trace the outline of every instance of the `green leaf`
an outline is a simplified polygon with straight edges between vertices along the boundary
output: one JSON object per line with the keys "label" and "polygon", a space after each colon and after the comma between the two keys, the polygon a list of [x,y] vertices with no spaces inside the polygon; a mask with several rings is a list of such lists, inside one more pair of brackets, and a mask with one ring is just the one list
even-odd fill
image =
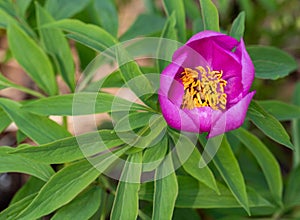
{"label": "green leaf", "polygon": [[[176,24],[176,20],[175,13],[174,11],[168,18],[166,22],[163,30],[161,36],[162,39],[160,40],[157,53],[158,53],[158,57],[157,62],[158,72],[161,73],[165,68],[172,60],[172,54],[174,53],[178,46],[174,41],[177,41],[177,33],[175,28]],[[173,40],[171,41],[165,39],[168,39]]]}
{"label": "green leaf", "polygon": [[168,16],[171,16],[173,12],[175,13],[176,21],[176,27],[178,35],[178,40],[181,42],[185,42],[186,40],[186,18],[183,0],[179,0],[175,1],[171,0],[163,0],[163,5],[166,12]]}
{"label": "green leaf", "polygon": [[156,144],[155,145],[145,149],[143,156],[143,168],[142,166],[143,172],[145,172],[152,171],[158,167],[160,165],[164,158],[167,152],[168,148],[168,140],[167,136],[164,136],[164,138]]}
{"label": "green leaf", "polygon": [[295,60],[292,56],[285,52],[279,49],[273,47],[265,46],[251,46],[246,48],[252,60],[255,67],[255,77],[263,79],[270,79],[275,80],[286,76],[290,73],[296,70],[298,66]]}
{"label": "green leaf", "polygon": [[33,0],[16,0],[15,3],[19,12],[22,17],[25,17],[26,16],[26,12],[32,1]]}
{"label": "green leaf", "polygon": [[20,104],[11,100],[0,98],[0,106],[9,116],[11,120],[15,122],[18,128],[25,134],[37,143],[40,144],[48,143],[59,139],[71,136],[69,132],[59,125],[46,117],[36,115],[28,112],[22,109]]}
{"label": "green leaf", "polygon": [[204,26],[204,30],[211,30],[215,31],[220,32],[219,23],[219,16],[217,8],[215,6],[211,0],[198,0],[200,1],[201,13]]}
{"label": "green leaf", "polygon": [[94,92],[99,90],[99,88],[114,88],[123,87],[124,85],[125,84],[120,71],[114,71],[114,72],[108,75],[97,81],[89,83],[84,89],[85,92]]}
{"label": "green leaf", "polygon": [[101,26],[111,34],[114,36],[117,36],[118,30],[118,12],[116,8],[115,4],[113,0],[105,0],[107,1],[99,0],[94,0],[94,8],[96,12],[96,15],[98,19],[100,22]]}
{"label": "green leaf", "polygon": [[300,193],[300,183],[299,185],[300,177],[300,166],[298,166],[292,171],[289,177],[284,198],[284,201],[285,207],[290,208],[294,206],[299,206],[300,204],[300,199],[299,195]]}
{"label": "green leaf", "polygon": [[195,34],[199,32],[204,31],[204,26],[203,21],[201,17],[198,17],[198,18],[194,20],[193,25],[193,29],[192,27],[193,33],[194,34]]}
{"label": "green leaf", "polygon": [[159,32],[163,29],[165,20],[164,18],[158,15],[152,14],[140,14],[135,21],[124,34],[120,37],[120,41],[125,41],[130,40],[139,36],[146,36],[154,34]]}
{"label": "green leaf", "polygon": [[0,107],[0,122],[1,120],[0,127],[0,132],[1,132],[8,127],[11,123],[12,122],[9,116],[7,115],[5,111],[3,111]]}
{"label": "green leaf", "polygon": [[[281,123],[275,118],[271,115],[266,112],[257,102],[253,101],[252,101],[249,107],[249,109],[253,109],[252,111],[248,111],[248,116],[251,120],[262,132],[275,141],[289,148],[293,149],[294,147],[290,141],[290,138]],[[257,112],[261,115],[255,114],[253,114],[253,111]]]}
{"label": "green leaf", "polygon": [[117,132],[121,132],[132,131],[138,128],[144,127],[145,126],[149,123],[151,119],[153,120],[154,118],[160,116],[157,114],[152,113],[154,112],[132,112],[125,115],[118,121],[116,121],[114,128],[115,131]]}
{"label": "green leaf", "polygon": [[26,182],[16,193],[10,203],[10,206],[15,203],[16,203],[33,194],[35,194],[42,188],[45,183],[45,181],[43,181],[33,176],[31,176]]}
{"label": "green leaf", "polygon": [[[42,89],[49,95],[54,95],[58,93],[58,90],[54,72],[51,63],[49,59],[42,49],[19,27],[15,23],[10,23],[7,29],[7,33],[9,46],[14,56],[18,62],[25,70],[36,83]],[[26,56],[24,56],[24,51],[30,51],[30,59]]]}
{"label": "green leaf", "polygon": [[19,144],[24,141],[27,137],[28,136],[21,131],[22,130],[17,130],[16,138],[17,140],[17,144]]}
{"label": "green leaf", "polygon": [[198,150],[189,138],[184,135],[180,135],[176,132],[171,132],[173,133],[170,133],[175,143],[176,150],[180,161],[183,165],[184,170],[188,173],[193,177],[215,191],[215,192],[219,193],[219,191],[217,187],[215,178],[212,172],[208,166],[206,166],[200,167],[201,156]]}
{"label": "green leaf", "polygon": [[[210,146],[219,149],[215,155],[210,155],[217,169],[229,188],[233,195],[241,206],[246,210],[249,215],[250,215],[249,205],[244,178],[239,166],[238,162],[235,156],[232,151],[231,147],[228,142],[226,136],[224,136],[220,145],[221,146]],[[220,192],[223,192],[220,188]],[[220,137],[216,137],[215,139]]]}
{"label": "green leaf", "polygon": [[[293,154],[293,163],[294,167],[296,167],[300,165],[300,126],[300,119],[294,119],[292,122],[292,137],[295,148]],[[297,83],[295,89],[293,97],[293,102],[295,105],[300,107],[300,95],[299,97],[300,91],[300,83]]]}
{"label": "green leaf", "polygon": [[230,32],[230,36],[231,36],[239,40],[243,37],[245,29],[245,12],[240,12],[239,14],[233,22],[232,25]]}
{"label": "green leaf", "polygon": [[[177,176],[177,179],[179,188],[178,195],[175,206],[181,208],[239,208],[241,207],[232,194],[229,189],[220,183],[217,184],[221,194],[219,195],[214,191],[210,188],[193,178],[188,176]],[[249,200],[249,207],[274,207],[270,203],[254,190],[247,188]],[[152,181],[147,183],[143,184],[142,183],[139,195],[141,200],[152,201],[153,199],[154,188]]]}
{"label": "green leaf", "polygon": [[73,93],[75,89],[75,70],[74,65],[73,58],[69,44],[61,30],[54,28],[43,28],[42,26],[46,24],[51,23],[55,21],[47,11],[36,3],[36,14],[39,33],[43,46],[46,52],[51,55],[55,63],[57,68],[63,79],[69,87]]}
{"label": "green leaf", "polygon": [[200,9],[197,1],[191,0],[185,0],[183,1],[186,15],[191,21],[193,21],[198,18],[200,17],[200,12],[199,14]]}
{"label": "green leaf", "polygon": [[13,19],[9,13],[8,14],[7,10],[3,9],[3,5],[0,5],[0,27],[2,28],[6,28],[8,24],[12,19],[13,21]]}
{"label": "green leaf", "polygon": [[103,51],[111,47],[117,43],[117,40],[105,30],[95,25],[89,24],[84,23],[78,20],[70,19],[63,19],[65,20],[58,21],[54,23],[47,25],[47,27],[55,27],[60,28],[65,31],[70,32],[67,36],[72,39],[97,51]]}
{"label": "green leaf", "polygon": [[232,132],[247,148],[255,157],[263,172],[267,182],[270,190],[275,200],[279,205],[283,203],[281,201],[282,197],[283,185],[282,180],[281,171],[278,163],[273,155],[265,145],[257,137],[246,130],[242,128],[240,128]]}
{"label": "green leaf", "polygon": [[126,84],[136,95],[139,98],[146,104],[150,105],[153,109],[157,108],[156,103],[152,103],[150,97],[154,94],[155,94],[158,88],[157,84],[156,87],[151,83],[150,79],[145,76],[140,69],[139,66],[133,58],[131,58],[127,51],[120,45],[117,49],[117,60],[121,74],[122,77]]}
{"label": "green leaf", "polygon": [[162,138],[165,133],[167,128],[167,124],[162,115],[154,115],[149,122],[149,124],[139,131],[137,134],[133,132],[123,133],[125,134],[118,133],[119,136],[126,140],[128,145],[133,146],[135,147],[128,151],[128,153],[133,153],[141,151],[146,148],[154,146],[157,142],[161,141]]}
{"label": "green leaf", "polygon": [[274,116],[277,120],[284,121],[295,119],[300,119],[300,107],[295,105],[289,104],[281,101],[275,100],[266,100],[262,101],[257,101],[258,104],[266,111]]}
{"label": "green leaf", "polygon": [[7,147],[3,147],[3,145],[0,149],[1,164],[0,165],[0,173],[13,172],[25,173],[31,175],[32,175],[44,181],[47,181],[54,173],[53,169],[48,165],[28,160],[26,158],[16,155],[10,154],[14,149],[15,148]]}
{"label": "green leaf", "polygon": [[[83,219],[88,219],[96,212],[100,205],[101,199],[101,188],[97,186],[94,186],[89,189],[76,197],[76,198],[66,205],[59,209],[51,219],[52,220],[58,220],[65,219],[63,220]],[[78,212],[78,208],[80,208],[81,212]]]}
{"label": "green leaf", "polygon": [[30,204],[36,195],[37,194],[32,194],[15,203],[11,205],[0,213],[0,220],[15,220],[19,213]]}
{"label": "green leaf", "polygon": [[154,188],[153,209],[152,219],[172,219],[173,212],[175,204],[176,199],[178,194],[178,185],[176,176],[175,171],[173,165],[172,158],[171,154],[168,154],[162,164],[157,168],[155,176]]}
{"label": "green leaf", "polygon": [[105,93],[77,93],[73,94],[69,94],[57,96],[41,99],[24,105],[21,109],[38,114],[45,115],[83,115],[100,113],[116,111],[126,111],[143,110],[147,110],[147,108],[143,106],[112,95]]}
{"label": "green leaf", "polygon": [[0,73],[0,86],[2,86],[6,88],[9,87],[11,87],[18,90],[23,92],[34,96],[37,97],[41,98],[45,97],[44,95],[38,92],[27,88],[16,84],[12,82],[6,78]]}
{"label": "green leaf", "polygon": [[118,136],[115,132],[108,130],[99,130],[101,131],[84,134],[76,137],[70,137],[62,139],[49,143],[38,146],[40,147],[32,146],[26,146],[11,152],[13,154],[17,156],[21,156],[40,163],[53,164],[68,163],[80,159],[91,156],[95,154],[103,152],[114,147],[121,146],[124,142]]}
{"label": "green leaf", "polygon": [[56,96],[51,97],[38,100],[27,104],[22,107],[22,109],[38,114],[43,115],[83,115],[101,113],[107,112],[130,111],[135,111],[139,110],[143,111],[148,110],[145,106],[140,105],[112,95],[107,93],[74,93],[76,94],[71,94]]}
{"label": "green leaf", "polygon": [[127,160],[124,166],[118,186],[116,192],[114,203],[112,208],[111,217],[112,220],[127,219],[136,219],[138,215],[138,211],[139,201],[138,192],[140,187],[140,183],[142,164],[142,153],[141,152],[129,155]]}
{"label": "green leaf", "polygon": [[77,13],[81,11],[89,4],[90,0],[84,0],[86,1],[78,0],[67,1],[61,0],[47,0],[45,4],[45,9],[57,20],[65,18],[71,17]]}
{"label": "green leaf", "polygon": [[[50,213],[68,203],[71,201],[82,191],[89,185],[100,175],[102,171],[106,170],[117,158],[115,154],[107,153],[94,158],[98,163],[93,166],[90,162],[86,160],[75,163],[65,167],[51,177],[51,179],[47,182],[34,199],[17,217],[17,219],[35,219],[41,217]],[[118,157],[128,148],[124,148],[116,153]]]}

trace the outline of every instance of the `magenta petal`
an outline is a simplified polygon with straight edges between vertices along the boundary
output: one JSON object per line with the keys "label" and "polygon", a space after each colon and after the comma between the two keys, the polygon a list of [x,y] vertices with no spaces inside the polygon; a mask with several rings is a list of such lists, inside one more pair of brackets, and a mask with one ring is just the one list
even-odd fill
{"label": "magenta petal", "polygon": [[213,125],[208,137],[209,138],[216,136],[228,131],[236,129],[242,125],[245,119],[248,107],[252,99],[255,94],[255,90],[241,99],[237,104],[233,106],[221,115],[221,116]]}
{"label": "magenta petal", "polygon": [[242,73],[242,82],[244,90],[242,91],[247,92],[250,90],[250,89],[255,76],[255,69],[252,61],[247,51],[246,50],[245,45],[243,39],[241,39],[241,41],[239,45],[236,50],[236,54],[240,56],[241,57]]}
{"label": "magenta petal", "polygon": [[203,31],[196,34],[191,38],[190,38],[186,44],[192,47],[196,46],[200,42],[204,39],[208,38],[214,41],[224,48],[224,49],[231,50],[238,45],[238,41],[235,39],[231,37],[221,33],[208,30],[204,31]]}
{"label": "magenta petal", "polygon": [[234,104],[238,101],[240,100],[240,94],[243,94],[243,86],[241,82],[241,77],[237,76],[238,77],[232,77],[228,79],[227,80],[227,84],[224,90],[227,95],[227,104],[230,105]]}
{"label": "magenta petal", "polygon": [[160,81],[160,86],[161,84],[159,91],[160,89],[159,93],[161,93],[167,96],[171,86],[177,73],[182,72],[183,70],[182,66],[187,57],[187,55],[188,54],[184,53],[179,56],[178,56],[176,60],[172,61],[163,71],[161,74]]}
{"label": "magenta petal", "polygon": [[225,50],[215,43],[213,43],[212,52],[212,56],[213,58],[211,66],[213,70],[219,71],[222,70],[223,72],[223,79],[227,80],[229,78],[235,76],[240,76],[241,78],[241,70],[242,68],[238,57],[233,52]]}
{"label": "magenta petal", "polygon": [[159,95],[159,101],[161,108],[162,113],[166,121],[170,127],[180,130],[189,131],[195,131],[199,132],[197,125],[193,122],[192,118],[183,111],[177,106],[172,103],[167,97],[163,95]]}

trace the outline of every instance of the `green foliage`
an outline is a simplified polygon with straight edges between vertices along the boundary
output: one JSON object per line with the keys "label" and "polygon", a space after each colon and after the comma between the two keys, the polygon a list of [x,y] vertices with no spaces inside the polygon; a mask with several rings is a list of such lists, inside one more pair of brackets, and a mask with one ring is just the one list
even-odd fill
{"label": "green foliage", "polygon": [[219,17],[217,9],[213,3],[209,0],[200,0],[201,12],[204,28],[204,30],[207,30],[220,31],[219,24]]}
{"label": "green foliage", "polygon": [[[22,29],[12,22],[8,26],[7,30],[9,46],[14,56],[19,63],[26,71],[39,86],[42,89],[49,95],[54,95],[58,93],[58,89],[55,80],[55,75],[51,63],[49,59],[45,53]],[[30,58],[24,56],[24,51],[30,51]]]}
{"label": "green foliage", "polygon": [[246,48],[254,64],[256,72],[256,77],[264,79],[271,79],[275,80],[286,76],[290,73],[297,69],[297,64],[293,57],[283,51],[273,47],[265,46],[252,46]]}
{"label": "green foliage", "polygon": [[274,117],[266,112],[258,103],[253,101],[250,105],[250,109],[248,112],[248,116],[255,125],[263,132],[269,137],[275,141],[289,148],[293,149],[294,147],[290,140],[290,138],[288,134],[280,122]]}
{"label": "green foliage", "polygon": [[163,2],[164,8],[168,16],[171,16],[173,12],[174,13],[176,18],[176,27],[178,36],[178,40],[181,42],[185,42],[186,38],[186,34],[185,29],[186,31],[185,13],[183,0],[179,0],[175,2],[171,0],[163,0]]}
{"label": "green foliage", "polygon": [[[119,15],[128,2],[109,0],[75,0],[71,1],[55,0],[36,1],[28,0],[1,0],[0,8],[0,37],[7,38],[8,48],[1,57],[0,92],[11,87],[26,94],[26,100],[19,101],[0,95],[0,124],[1,138],[10,130],[4,130],[13,122],[17,128],[15,135],[15,146],[0,146],[0,173],[21,173],[31,176],[14,196],[8,207],[0,212],[0,220],[29,219],[41,219],[48,215],[53,219],[197,219],[203,218],[230,219],[240,219],[264,217],[276,219],[299,218],[300,134],[300,83],[296,84],[292,103],[278,101],[290,98],[276,95],[286,88],[293,88],[292,81],[284,78],[298,69],[298,64],[291,54],[295,51],[286,45],[277,43],[298,33],[291,29],[282,38],[262,30],[267,23],[272,27],[276,26],[269,14],[277,15],[289,1],[261,0],[216,1],[206,0],[163,0],[158,4],[151,0],[139,1],[145,4],[145,14],[138,14],[121,36]],[[181,132],[170,128],[161,113],[157,93],[160,88],[159,75],[169,64],[175,51],[193,34],[203,30],[220,31],[254,46],[248,46],[247,50],[254,64],[256,73],[253,88],[259,101],[252,100],[243,127],[220,136],[206,139],[204,135]],[[8,76],[5,66],[12,60],[16,61],[29,77],[34,85],[29,87],[17,83]],[[95,116],[106,114],[109,118],[109,124],[95,122],[94,130],[87,129],[82,133],[77,131],[76,119]],[[264,87],[269,84],[272,88],[268,100],[262,100]],[[60,116],[63,122],[58,124],[49,116]],[[259,41],[271,46],[259,46]],[[290,49],[288,53],[276,47]],[[72,129],[68,123],[74,121]],[[65,92],[64,84],[68,87]]]}
{"label": "green foliage", "polygon": [[56,65],[57,70],[58,70],[62,77],[69,87],[72,92],[74,92],[75,86],[75,73],[74,64],[70,47],[69,48],[68,42],[65,38],[61,30],[54,28],[42,28],[49,23],[51,23],[55,21],[47,11],[37,4],[36,3],[37,23],[38,21],[39,34],[43,45],[48,54],[52,57]]}

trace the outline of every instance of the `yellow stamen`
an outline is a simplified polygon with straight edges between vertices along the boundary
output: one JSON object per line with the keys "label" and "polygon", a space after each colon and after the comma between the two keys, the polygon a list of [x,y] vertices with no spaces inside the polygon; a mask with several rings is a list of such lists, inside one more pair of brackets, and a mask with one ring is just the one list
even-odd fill
{"label": "yellow stamen", "polygon": [[184,70],[181,74],[181,79],[184,86],[184,94],[182,103],[181,108],[192,109],[198,107],[203,107],[208,106],[215,110],[225,110],[227,102],[227,96],[224,90],[225,85],[226,87],[227,81],[221,78],[223,74],[222,70],[220,71],[211,71],[209,67],[205,68],[201,66],[194,69],[186,68]]}

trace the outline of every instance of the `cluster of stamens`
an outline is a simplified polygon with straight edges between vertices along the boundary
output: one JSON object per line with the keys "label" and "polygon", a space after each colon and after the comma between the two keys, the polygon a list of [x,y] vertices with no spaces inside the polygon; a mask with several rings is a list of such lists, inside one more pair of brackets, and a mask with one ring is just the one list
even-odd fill
{"label": "cluster of stamens", "polygon": [[225,85],[226,87],[227,81],[221,78],[223,74],[222,70],[220,71],[211,71],[209,67],[205,68],[201,66],[194,69],[186,68],[184,70],[181,74],[181,79],[184,86],[184,94],[182,103],[181,108],[183,109],[185,108],[190,110],[197,107],[203,107],[208,106],[215,110],[226,110],[227,96],[224,90]]}

